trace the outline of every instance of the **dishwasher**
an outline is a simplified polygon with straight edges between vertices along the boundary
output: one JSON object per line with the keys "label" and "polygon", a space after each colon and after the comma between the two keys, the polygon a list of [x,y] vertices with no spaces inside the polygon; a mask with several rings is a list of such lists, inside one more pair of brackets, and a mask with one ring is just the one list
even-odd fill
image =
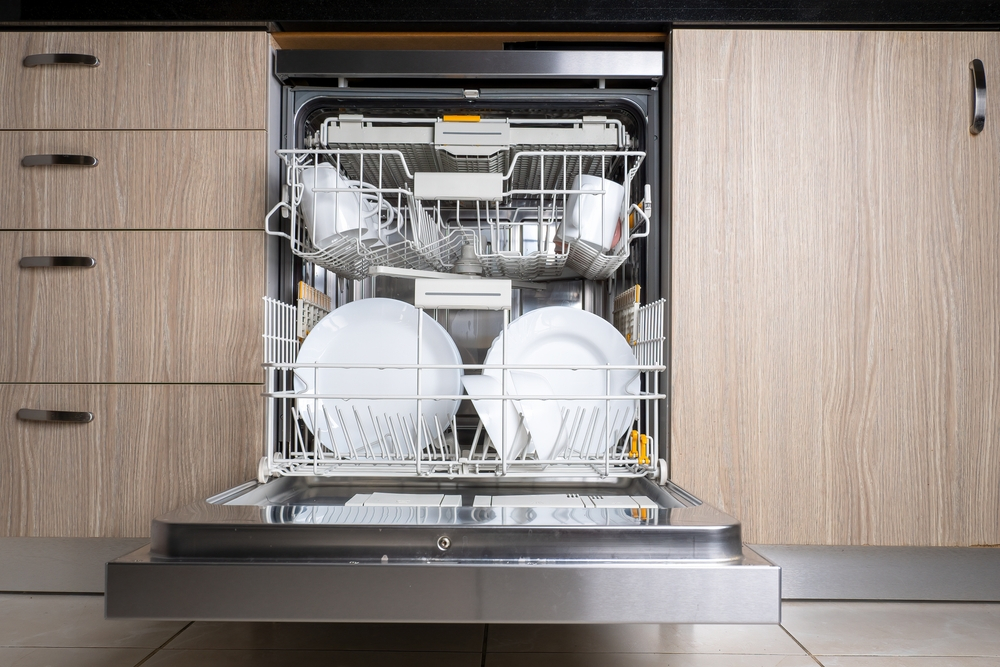
{"label": "dishwasher", "polygon": [[270,209],[265,221],[269,242],[263,329],[264,419],[257,479],[154,519],[150,545],[106,565],[106,613],[109,618],[405,622],[582,623],[777,623],[780,619],[780,569],[742,544],[739,522],[674,485],[669,478],[668,326],[669,228],[669,89],[662,50],[398,51],[277,51],[273,63],[280,107]]}

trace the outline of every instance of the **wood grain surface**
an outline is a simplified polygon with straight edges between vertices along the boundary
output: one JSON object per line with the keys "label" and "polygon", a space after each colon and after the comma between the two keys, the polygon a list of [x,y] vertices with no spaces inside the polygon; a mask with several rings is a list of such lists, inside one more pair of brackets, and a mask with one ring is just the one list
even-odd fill
{"label": "wood grain surface", "polygon": [[[0,231],[0,282],[7,291],[0,305],[0,382],[262,382],[261,343],[264,246],[264,232],[238,231],[192,231],[24,232]],[[97,262],[93,268],[19,268],[21,257],[48,255],[92,256]]]}
{"label": "wood grain surface", "polygon": [[[0,191],[1,229],[261,229],[266,208],[266,133],[262,131],[113,131],[95,132],[37,131],[0,131],[0,181],[6,186]],[[97,167],[56,166],[22,167],[22,157],[39,154],[78,154],[96,157]]]}
{"label": "wood grain surface", "polygon": [[1000,72],[1000,37],[997,33],[748,31],[676,30],[673,34],[672,408],[671,435],[672,477],[678,484],[743,520],[745,542],[782,544],[971,546],[1000,544],[1000,95],[990,94],[985,132],[972,137],[970,60],[983,59],[987,74]]}
{"label": "wood grain surface", "polygon": [[[261,437],[263,407],[260,385],[0,385],[0,506],[5,507],[0,520],[0,533],[4,536],[111,537],[148,537],[152,518],[187,503],[202,500],[255,477],[256,464],[262,452]],[[95,419],[87,424],[59,424],[21,421],[14,417],[20,408],[90,411]]]}
{"label": "wood grain surface", "polygon": [[[0,129],[265,129],[267,84],[269,67],[269,39],[265,32],[9,32],[0,34]],[[73,53],[97,56],[101,63],[97,68],[69,65],[23,67],[25,56],[48,53]]]}

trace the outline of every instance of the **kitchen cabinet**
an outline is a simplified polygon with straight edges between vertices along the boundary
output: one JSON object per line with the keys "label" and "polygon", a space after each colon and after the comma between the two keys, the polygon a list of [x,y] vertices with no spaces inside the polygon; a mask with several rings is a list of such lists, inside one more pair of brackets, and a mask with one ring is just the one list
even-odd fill
{"label": "kitchen cabinet", "polygon": [[[265,206],[265,174],[260,167],[266,156],[266,132],[187,131],[20,131],[0,132],[0,181],[7,185],[0,193],[0,206],[6,213],[0,221],[0,229],[238,229],[259,228]],[[63,165],[26,168],[20,163],[25,156],[53,154],[85,155],[97,159],[95,167]]]}
{"label": "kitchen cabinet", "polygon": [[[252,231],[120,231],[0,232],[0,275],[9,295],[0,307],[0,382],[261,382],[260,296],[263,292],[264,234]],[[77,256],[93,258],[94,267],[21,268],[22,257]]]}
{"label": "kitchen cabinet", "polygon": [[[62,537],[141,537],[149,535],[151,518],[174,508],[207,497],[251,478],[260,447],[262,416],[259,385],[222,385],[26,384],[0,386],[0,487],[0,503],[5,509],[0,529],[1,536]],[[50,423],[17,419],[18,411],[25,408],[92,413],[90,423]]]}
{"label": "kitchen cabinet", "polygon": [[[6,92],[0,101],[0,127],[7,129],[248,129],[263,130],[266,126],[265,100],[269,60],[268,35],[263,32],[123,32],[12,32],[0,34],[0,88]],[[50,54],[70,54],[92,58],[63,64],[34,64],[26,59]]]}
{"label": "kitchen cabinet", "polygon": [[[0,227],[0,281],[8,290],[0,315],[0,503],[9,510],[1,535],[63,537],[147,537],[153,516],[250,479],[259,455],[263,415],[261,379],[265,235],[269,38],[265,32],[82,32],[12,32],[0,34],[0,83],[8,93],[0,102],[0,201],[6,214]],[[17,417],[21,409],[93,412],[93,421],[83,424],[28,421]],[[25,156],[80,155],[96,158],[97,165],[60,164],[24,165]],[[23,266],[65,256],[93,258],[93,267]]]}
{"label": "kitchen cabinet", "polygon": [[1000,34],[993,32],[912,32],[676,30],[673,35],[671,474],[676,483],[742,520],[746,542],[766,544],[976,546],[1000,544],[1000,136],[1000,97],[990,91],[983,133],[970,134],[972,95],[970,60],[981,59],[991,85],[1000,71]]}

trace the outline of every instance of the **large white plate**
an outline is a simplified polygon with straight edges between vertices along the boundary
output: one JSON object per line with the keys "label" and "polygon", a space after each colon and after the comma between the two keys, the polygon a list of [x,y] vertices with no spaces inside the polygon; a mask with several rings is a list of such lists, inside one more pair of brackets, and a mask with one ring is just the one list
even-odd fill
{"label": "large white plate", "polygon": [[[605,449],[615,442],[631,428],[636,409],[636,399],[607,400],[593,397],[609,395],[639,395],[639,370],[565,370],[546,368],[529,370],[544,380],[557,400],[534,403],[557,403],[559,424],[553,425],[553,409],[523,409],[524,419],[538,458],[544,460],[569,456],[603,456]],[[484,361],[488,365],[501,365],[506,343],[506,364],[553,366],[638,366],[630,345],[612,325],[597,315],[570,307],[547,307],[532,311],[510,323],[506,336],[502,333],[494,341]],[[523,378],[509,375],[517,395],[541,395],[545,392],[522,390]],[[499,379],[501,370],[486,368],[482,374]]]}
{"label": "large white plate", "polygon": [[[334,368],[300,369],[295,370],[295,390],[307,396],[296,400],[296,408],[311,431],[324,446],[345,456],[380,456],[383,441],[391,452],[413,453],[417,437],[417,400],[370,398],[328,399],[308,398],[309,395],[396,396],[417,394],[417,371],[413,369],[352,369]],[[334,310],[320,321],[303,343],[296,362],[308,364],[373,364],[404,365],[417,363],[417,314],[423,317],[419,363],[431,365],[461,364],[460,353],[445,329],[433,319],[405,302],[382,298],[370,298],[353,302]],[[420,370],[420,395],[460,395],[462,391],[462,369]],[[457,411],[460,400],[422,400],[420,411],[432,435],[437,439],[437,426],[444,431]],[[428,437],[425,431],[422,442],[427,445]]]}

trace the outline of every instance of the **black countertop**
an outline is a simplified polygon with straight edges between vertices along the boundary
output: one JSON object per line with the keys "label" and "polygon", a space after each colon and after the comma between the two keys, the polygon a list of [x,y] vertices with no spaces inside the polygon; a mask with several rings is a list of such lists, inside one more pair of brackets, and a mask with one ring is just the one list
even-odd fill
{"label": "black countertop", "polygon": [[150,27],[266,27],[272,30],[593,30],[664,29],[672,25],[745,25],[843,27],[888,26],[927,27],[1000,27],[1000,0],[701,0],[211,0],[147,0],[143,3],[123,0],[0,0],[0,25],[10,30],[38,25],[53,27],[128,26],[151,22]]}

